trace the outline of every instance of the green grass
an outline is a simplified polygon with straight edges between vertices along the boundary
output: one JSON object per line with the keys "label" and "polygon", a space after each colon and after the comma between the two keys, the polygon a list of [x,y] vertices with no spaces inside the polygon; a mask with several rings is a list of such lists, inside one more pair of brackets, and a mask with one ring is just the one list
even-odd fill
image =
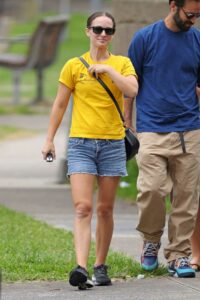
{"label": "green grass", "polygon": [[33,107],[25,105],[5,105],[0,105],[0,115],[14,114],[23,115],[31,115],[40,113],[40,112],[37,107]]}
{"label": "green grass", "polygon": [[30,135],[32,135],[36,133],[36,131],[30,130],[28,130],[11,126],[7,125],[0,125],[0,141],[14,139],[21,137],[22,138],[26,137],[30,137]]}
{"label": "green grass", "polygon": [[17,128],[5,125],[4,127],[4,125],[0,125],[0,140],[4,139],[7,135],[12,134],[18,132],[18,129]]}
{"label": "green grass", "polygon": [[[30,217],[22,213],[16,212],[2,206],[0,206],[0,234],[1,238],[0,249],[0,268],[2,271],[3,277],[3,281],[8,282],[31,280],[66,280],[70,271],[76,265],[73,241],[73,237],[72,233],[61,229],[54,228],[44,223],[37,221]],[[125,278],[134,277],[140,274],[145,274],[145,276],[158,276],[167,274],[166,268],[161,267],[154,272],[150,273],[142,271],[138,263],[133,261],[131,258],[116,252],[110,251],[108,256],[107,263],[112,266],[109,272],[112,278]],[[90,255],[89,264],[89,271],[92,272],[92,265],[93,267],[95,253],[93,244]]]}

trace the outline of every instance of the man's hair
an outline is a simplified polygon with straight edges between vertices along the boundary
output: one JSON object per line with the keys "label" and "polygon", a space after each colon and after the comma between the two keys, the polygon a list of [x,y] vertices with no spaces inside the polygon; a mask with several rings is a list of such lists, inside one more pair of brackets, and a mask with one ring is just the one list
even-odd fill
{"label": "man's hair", "polygon": [[[169,4],[173,1],[174,1],[177,7],[183,7],[185,3],[186,0],[169,0]],[[194,0],[192,1],[200,2],[200,0]]]}

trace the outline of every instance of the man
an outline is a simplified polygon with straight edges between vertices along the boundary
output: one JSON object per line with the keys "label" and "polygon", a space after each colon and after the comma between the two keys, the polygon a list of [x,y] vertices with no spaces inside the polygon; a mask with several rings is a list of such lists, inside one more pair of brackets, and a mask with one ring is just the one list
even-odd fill
{"label": "man", "polygon": [[[165,197],[173,190],[173,199],[171,212],[169,217],[168,230],[169,242],[163,251],[168,263],[168,269],[171,275],[181,277],[195,277],[195,271],[190,267],[189,258],[191,251],[190,239],[193,232],[198,208],[200,163],[200,129],[199,106],[195,87],[200,86],[200,31],[192,27],[200,16],[200,0],[169,0],[170,11],[166,18],[142,29],[136,33],[131,42],[128,52],[139,78],[139,92],[136,99],[137,117],[137,130],[140,143],[140,148],[137,159],[139,170],[137,185],[138,191],[139,223],[137,228],[141,233],[144,243],[141,259],[141,265],[143,269],[151,271],[158,267],[158,252],[165,224]],[[128,102],[125,107],[126,124],[131,126],[131,109],[132,103]]]}

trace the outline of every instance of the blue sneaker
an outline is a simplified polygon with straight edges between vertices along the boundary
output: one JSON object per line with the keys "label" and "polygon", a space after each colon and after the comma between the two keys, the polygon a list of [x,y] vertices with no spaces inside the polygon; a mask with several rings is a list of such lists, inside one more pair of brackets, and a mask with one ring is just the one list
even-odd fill
{"label": "blue sneaker", "polygon": [[144,243],[143,250],[141,257],[141,266],[144,270],[148,271],[152,271],[156,269],[158,266],[158,252],[160,248],[161,244],[162,243],[154,243],[145,241]]}
{"label": "blue sneaker", "polygon": [[175,260],[169,262],[168,265],[168,271],[171,276],[182,278],[192,278],[196,276],[195,271],[190,265],[190,263],[188,257],[182,257]]}

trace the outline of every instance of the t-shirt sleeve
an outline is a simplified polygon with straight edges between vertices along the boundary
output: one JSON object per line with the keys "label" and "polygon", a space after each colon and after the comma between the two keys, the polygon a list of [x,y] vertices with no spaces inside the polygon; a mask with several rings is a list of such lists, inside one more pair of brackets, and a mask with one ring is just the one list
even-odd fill
{"label": "t-shirt sleeve", "polygon": [[139,30],[134,36],[129,46],[128,52],[128,56],[130,59],[135,68],[137,74],[139,78],[142,76],[143,64],[144,56],[145,54],[144,49],[145,49],[144,44],[144,39],[142,34]]}
{"label": "t-shirt sleeve", "polygon": [[67,61],[63,67],[60,73],[59,80],[59,82],[63,83],[65,85],[71,90],[73,90],[75,85],[74,82],[74,78],[72,70],[73,63],[74,63],[72,59],[68,61]]}
{"label": "t-shirt sleeve", "polygon": [[125,76],[133,75],[134,76],[137,78],[137,75],[134,67],[131,61],[128,57],[125,57],[125,59],[122,71],[122,75]]}

